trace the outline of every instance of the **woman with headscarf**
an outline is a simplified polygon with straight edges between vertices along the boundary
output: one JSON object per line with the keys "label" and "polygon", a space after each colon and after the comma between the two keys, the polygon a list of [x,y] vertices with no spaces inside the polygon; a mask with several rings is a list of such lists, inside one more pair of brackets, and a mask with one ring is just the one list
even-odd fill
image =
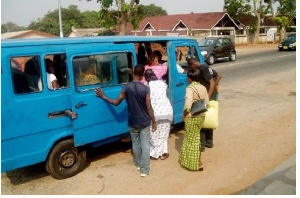
{"label": "woman with headscarf", "polygon": [[163,160],[169,157],[168,146],[168,142],[170,130],[171,123],[173,119],[173,110],[170,102],[167,96],[167,84],[161,80],[159,80],[152,69],[147,69],[144,74],[146,80],[150,89],[150,98],[152,106],[154,110],[154,114],[157,125],[157,129],[155,133],[150,133],[150,158],[153,159],[159,159],[159,158]]}

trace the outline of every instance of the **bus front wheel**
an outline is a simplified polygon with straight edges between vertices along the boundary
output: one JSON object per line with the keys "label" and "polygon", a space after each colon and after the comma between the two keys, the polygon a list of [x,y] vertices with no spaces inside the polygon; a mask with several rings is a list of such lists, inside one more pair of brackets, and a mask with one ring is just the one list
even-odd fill
{"label": "bus front wheel", "polygon": [[47,160],[46,165],[46,169],[49,174],[53,177],[57,179],[63,179],[71,177],[82,171],[85,165],[86,161],[86,151],[79,148],[74,147],[74,143],[73,139],[68,139],[58,143],[52,150]]}

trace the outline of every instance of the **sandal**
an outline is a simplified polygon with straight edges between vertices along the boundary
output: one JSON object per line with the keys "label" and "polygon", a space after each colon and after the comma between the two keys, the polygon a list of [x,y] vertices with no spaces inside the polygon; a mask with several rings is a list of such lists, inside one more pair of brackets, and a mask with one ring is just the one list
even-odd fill
{"label": "sandal", "polygon": [[202,171],[204,170],[204,167],[202,163],[200,161],[199,169],[197,170]]}
{"label": "sandal", "polygon": [[167,159],[169,156],[169,154],[168,153],[164,153],[161,157],[160,155],[160,159],[163,160]]}

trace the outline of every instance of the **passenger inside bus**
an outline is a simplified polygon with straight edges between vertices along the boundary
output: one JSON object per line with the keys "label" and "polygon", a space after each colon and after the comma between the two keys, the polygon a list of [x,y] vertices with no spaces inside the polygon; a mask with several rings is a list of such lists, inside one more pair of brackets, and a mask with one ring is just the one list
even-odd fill
{"label": "passenger inside bus", "polygon": [[146,50],[144,46],[143,45],[139,45],[138,50],[137,56],[137,60],[138,64],[142,64],[144,65],[146,63],[147,59],[146,54]]}
{"label": "passenger inside bus", "polygon": [[56,76],[54,74],[54,66],[52,61],[48,58],[46,59],[45,60],[47,76],[47,85],[49,89],[54,90],[59,88],[59,84],[58,84]]}
{"label": "passenger inside bus", "polygon": [[66,87],[70,86],[68,84],[66,64],[65,57],[67,57],[63,54],[57,54],[53,55],[53,57],[54,73],[55,77],[56,75],[57,81],[60,87]]}
{"label": "passenger inside bus", "polygon": [[[164,80],[166,82],[167,79],[163,79],[164,76],[165,78],[168,71],[168,67],[165,65],[160,65],[159,62],[159,55],[158,57],[155,53],[151,53],[153,54],[150,54],[149,58],[145,65],[145,70],[150,69],[152,69],[159,80]],[[146,81],[144,77],[143,78],[141,82],[146,84]]]}
{"label": "passenger inside bus", "polygon": [[30,84],[30,88],[33,90],[37,91],[41,91],[42,90],[42,86],[41,77],[38,67],[34,59],[35,58],[31,58],[25,63],[24,72],[27,76]]}

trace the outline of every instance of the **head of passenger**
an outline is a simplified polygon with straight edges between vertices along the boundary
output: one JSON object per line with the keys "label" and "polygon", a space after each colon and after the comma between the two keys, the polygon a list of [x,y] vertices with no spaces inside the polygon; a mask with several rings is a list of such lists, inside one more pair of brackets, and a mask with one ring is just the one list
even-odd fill
{"label": "head of passenger", "polygon": [[201,64],[196,58],[190,58],[189,60],[188,58],[188,63],[189,67],[193,68],[194,69],[198,68],[202,65]]}
{"label": "head of passenger", "polygon": [[146,55],[146,51],[144,46],[140,45],[139,44],[138,51],[138,55],[141,56],[145,56]]}
{"label": "head of passenger", "polygon": [[159,58],[155,53],[151,53],[146,63],[146,65],[153,66],[160,64],[159,63]]}
{"label": "head of passenger", "polygon": [[189,84],[193,82],[193,81],[197,81],[198,75],[199,77],[199,72],[200,72],[199,70],[194,68],[190,68],[189,70],[188,68],[187,76],[188,82]]}
{"label": "head of passenger", "polygon": [[160,51],[158,50],[156,50],[152,53],[155,53],[158,57],[158,62],[161,63],[162,59],[162,55]]}
{"label": "head of passenger", "polygon": [[138,55],[138,47],[141,45],[138,43],[134,43],[135,50]]}
{"label": "head of passenger", "polygon": [[158,79],[156,75],[152,69],[147,69],[144,74],[145,79],[148,83],[149,82],[153,80],[157,80]]}
{"label": "head of passenger", "polygon": [[144,65],[140,64],[138,64],[138,65],[134,67],[134,70],[133,74],[138,77],[142,78],[144,73],[145,69]]}
{"label": "head of passenger", "polygon": [[54,73],[54,66],[52,60],[51,61],[48,57],[47,59],[45,59],[46,68],[46,72],[50,74],[50,73]]}
{"label": "head of passenger", "polygon": [[31,75],[39,75],[39,73],[36,66],[34,61],[33,59],[29,59],[25,64],[24,72]]}

